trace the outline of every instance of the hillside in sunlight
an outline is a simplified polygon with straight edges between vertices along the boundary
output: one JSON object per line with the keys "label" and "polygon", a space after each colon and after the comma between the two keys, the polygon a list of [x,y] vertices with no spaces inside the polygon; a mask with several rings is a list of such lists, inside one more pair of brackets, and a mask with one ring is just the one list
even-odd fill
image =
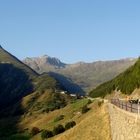
{"label": "hillside in sunlight", "polygon": [[[95,97],[104,97],[108,94],[110,94],[114,91],[116,90],[119,91],[124,94],[129,95],[136,89],[139,89],[140,87],[140,57],[135,64],[126,70],[126,71],[122,73],[112,80],[101,85],[94,89],[90,92],[90,96]],[[138,94],[140,94],[139,92]]]}

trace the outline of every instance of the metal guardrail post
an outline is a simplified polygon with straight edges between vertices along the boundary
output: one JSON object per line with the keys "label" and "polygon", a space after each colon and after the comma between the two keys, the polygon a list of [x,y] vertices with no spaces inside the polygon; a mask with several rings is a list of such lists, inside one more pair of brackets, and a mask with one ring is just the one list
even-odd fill
{"label": "metal guardrail post", "polygon": [[140,111],[139,104],[140,100],[139,98],[138,101],[138,115],[139,117]]}
{"label": "metal guardrail post", "polygon": [[119,102],[119,109],[120,107],[120,100]]}

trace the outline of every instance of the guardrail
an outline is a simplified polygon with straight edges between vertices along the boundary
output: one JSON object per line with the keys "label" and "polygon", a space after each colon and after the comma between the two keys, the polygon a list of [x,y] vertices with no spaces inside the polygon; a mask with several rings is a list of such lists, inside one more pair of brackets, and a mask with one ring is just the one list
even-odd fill
{"label": "guardrail", "polygon": [[111,103],[115,105],[120,108],[133,113],[139,113],[140,111],[140,106],[138,104],[134,104],[127,102],[129,101],[124,101],[117,99],[111,99]]}

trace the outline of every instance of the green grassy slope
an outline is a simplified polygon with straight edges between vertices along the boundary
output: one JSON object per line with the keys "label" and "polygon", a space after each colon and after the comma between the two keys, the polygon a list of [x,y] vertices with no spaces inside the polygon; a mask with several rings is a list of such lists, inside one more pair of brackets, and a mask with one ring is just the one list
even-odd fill
{"label": "green grassy slope", "polygon": [[95,97],[103,97],[108,94],[109,94],[116,89],[121,91],[122,93],[127,94],[128,94],[128,95],[132,93],[135,89],[140,87],[140,58],[139,58],[136,63],[118,76],[112,80],[101,85],[96,88],[90,92],[90,96]]}

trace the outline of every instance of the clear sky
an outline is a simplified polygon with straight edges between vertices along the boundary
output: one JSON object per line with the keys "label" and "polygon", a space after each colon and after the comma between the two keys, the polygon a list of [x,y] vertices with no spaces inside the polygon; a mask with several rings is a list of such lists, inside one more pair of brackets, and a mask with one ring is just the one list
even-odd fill
{"label": "clear sky", "polygon": [[80,61],[84,61],[89,62],[98,60],[102,60],[117,59],[128,57],[136,57],[140,55],[140,0],[0,0],[0,44],[6,49],[19,58],[22,59],[26,57],[38,56],[46,54],[52,56],[58,57],[63,61],[69,63]]}

